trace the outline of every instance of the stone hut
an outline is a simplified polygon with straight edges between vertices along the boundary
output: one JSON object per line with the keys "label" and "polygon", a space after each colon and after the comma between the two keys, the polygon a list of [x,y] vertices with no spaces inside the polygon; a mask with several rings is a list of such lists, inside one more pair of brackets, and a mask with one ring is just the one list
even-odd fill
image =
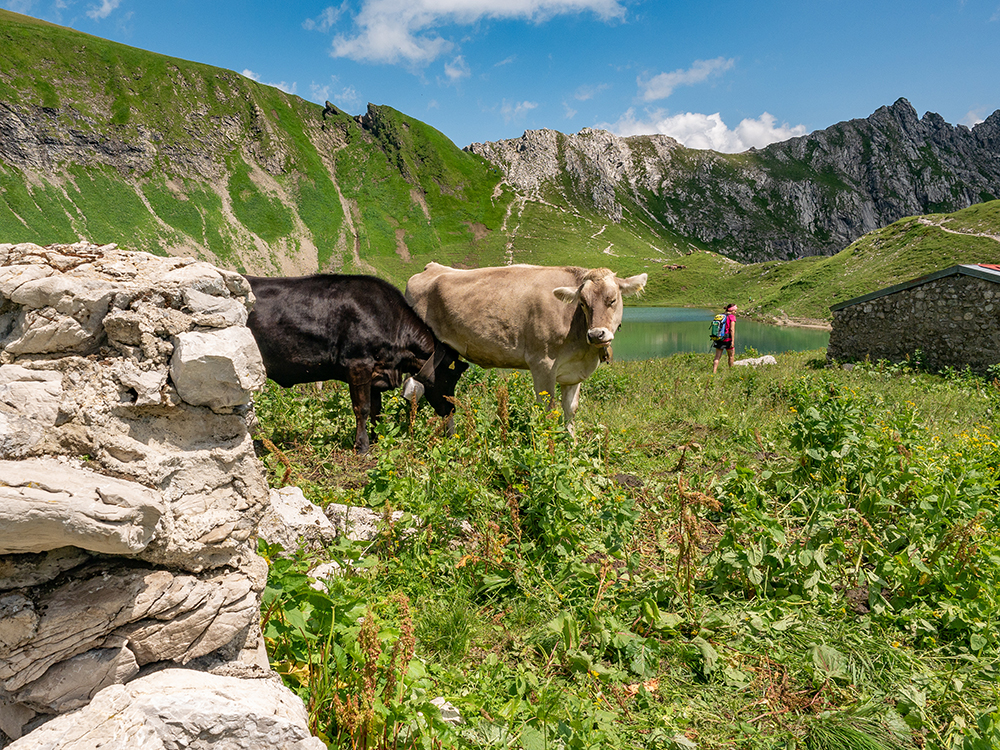
{"label": "stone hut", "polygon": [[924,365],[935,369],[969,367],[974,371],[983,372],[1000,361],[1000,265],[979,264],[975,265],[957,265],[832,306],[833,322],[827,353],[828,360],[853,361],[866,359],[899,362],[918,354]]}

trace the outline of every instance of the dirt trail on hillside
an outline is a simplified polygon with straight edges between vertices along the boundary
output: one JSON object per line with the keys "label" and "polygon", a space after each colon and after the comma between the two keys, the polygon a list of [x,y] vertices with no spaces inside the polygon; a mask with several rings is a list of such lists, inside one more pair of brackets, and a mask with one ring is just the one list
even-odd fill
{"label": "dirt trail on hillside", "polygon": [[925,217],[921,217],[917,220],[922,224],[928,226],[933,226],[945,232],[957,235],[987,238],[995,241],[1000,242],[1000,235],[984,233],[980,233],[950,229],[945,226],[943,222],[939,223],[931,220]]}

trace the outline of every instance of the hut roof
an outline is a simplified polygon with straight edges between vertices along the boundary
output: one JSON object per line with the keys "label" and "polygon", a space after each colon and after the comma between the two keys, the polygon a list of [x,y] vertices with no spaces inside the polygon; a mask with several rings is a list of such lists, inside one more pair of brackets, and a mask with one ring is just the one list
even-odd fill
{"label": "hut roof", "polygon": [[955,275],[966,275],[975,277],[1000,284],[1000,265],[992,264],[964,264],[953,266],[898,284],[845,301],[832,306],[829,309],[834,312],[856,304],[862,303],[918,286],[945,277]]}

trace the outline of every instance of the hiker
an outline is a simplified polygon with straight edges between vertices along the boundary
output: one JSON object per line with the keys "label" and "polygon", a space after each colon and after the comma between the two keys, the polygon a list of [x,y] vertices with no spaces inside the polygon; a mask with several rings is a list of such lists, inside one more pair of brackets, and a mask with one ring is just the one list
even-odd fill
{"label": "hiker", "polygon": [[734,303],[726,306],[724,315],[716,316],[716,321],[713,321],[712,334],[713,344],[715,351],[713,366],[713,376],[717,371],[718,365],[724,350],[728,352],[728,365],[732,368],[734,361],[735,315],[739,307]]}

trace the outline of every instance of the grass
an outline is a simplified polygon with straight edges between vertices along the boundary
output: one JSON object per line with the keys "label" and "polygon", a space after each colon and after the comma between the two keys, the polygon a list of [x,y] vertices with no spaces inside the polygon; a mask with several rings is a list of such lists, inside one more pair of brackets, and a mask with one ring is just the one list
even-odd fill
{"label": "grass", "polygon": [[[447,438],[426,406],[411,420],[409,405],[390,395],[374,452],[362,459],[349,452],[353,420],[344,388],[267,390],[258,401],[258,417],[293,469],[291,477],[316,503],[345,502],[407,513],[364,548],[340,543],[321,555],[285,558],[272,548],[265,633],[275,666],[310,705],[314,730],[333,747],[412,747],[987,748],[1000,732],[996,606],[1000,588],[1000,538],[996,530],[1000,474],[1000,385],[964,373],[930,374],[901,365],[869,364],[847,371],[825,368],[820,352],[781,356],[774,368],[722,370],[713,380],[707,354],[602,367],[585,385],[574,443],[558,418],[535,405],[527,375],[472,369],[459,384],[456,437]],[[327,556],[360,564],[359,571],[329,583],[322,594],[308,588],[308,566]],[[449,728],[426,703],[440,695],[459,708],[467,723]],[[274,482],[286,468],[273,454],[264,459]],[[358,623],[369,623],[378,639],[363,646]],[[358,681],[367,668],[373,676],[368,692]]]}

